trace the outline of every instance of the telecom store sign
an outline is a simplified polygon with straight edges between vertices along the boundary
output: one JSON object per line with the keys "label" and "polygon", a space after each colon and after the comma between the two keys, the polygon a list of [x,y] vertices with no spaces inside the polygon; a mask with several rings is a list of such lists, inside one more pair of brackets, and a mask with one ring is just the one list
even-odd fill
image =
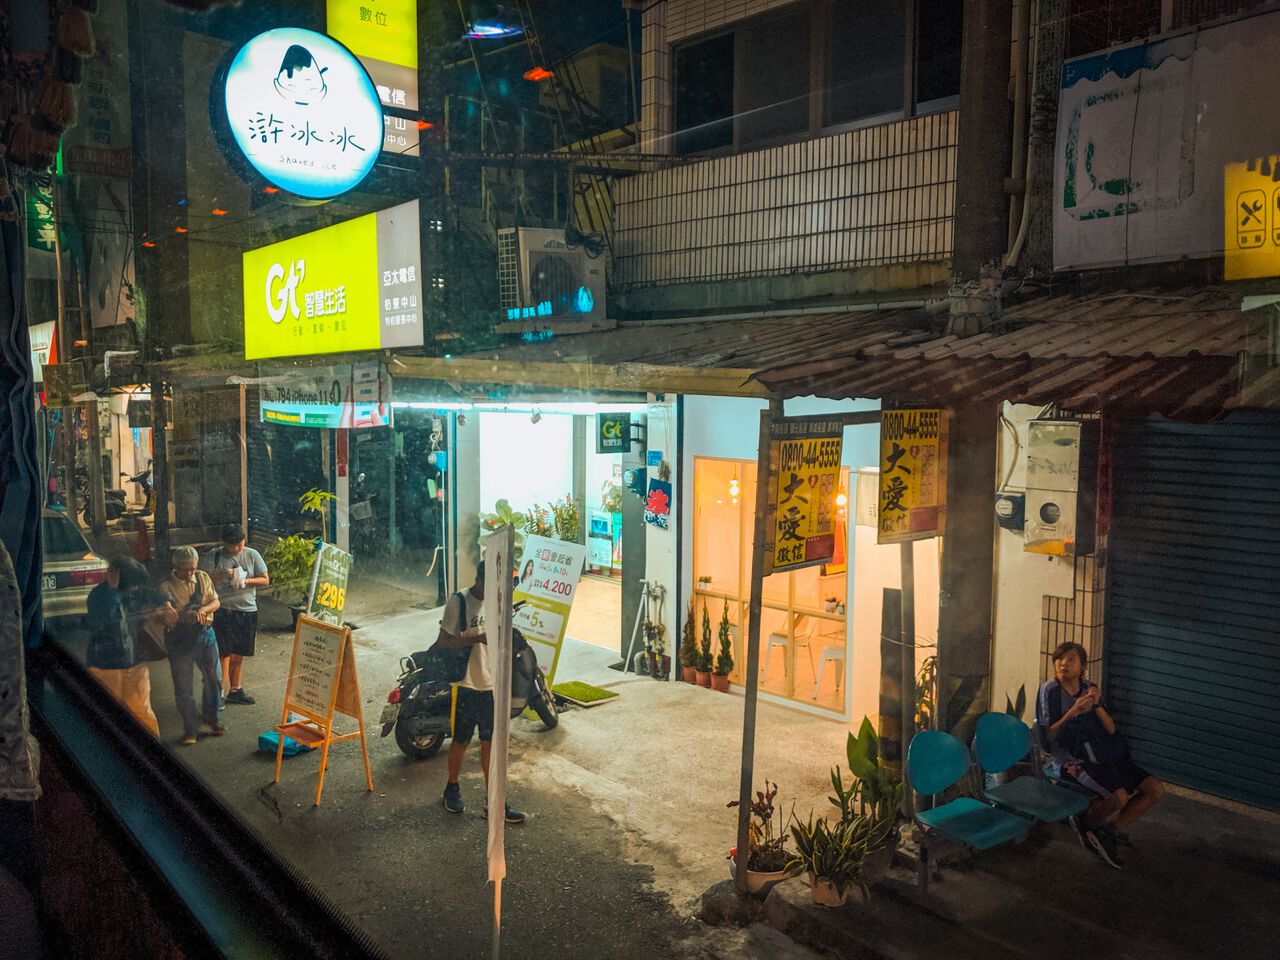
{"label": "telecom store sign", "polygon": [[423,345],[424,321],[418,204],[416,200],[244,253],[243,262],[246,360],[418,346]]}
{"label": "telecom store sign", "polygon": [[330,199],[351,190],[367,176],[377,160],[383,144],[384,124],[378,91],[361,63],[345,46],[323,34],[299,28],[276,28],[254,37],[238,51],[227,70],[224,92],[226,119],[236,145],[250,165],[272,185],[305,199]]}

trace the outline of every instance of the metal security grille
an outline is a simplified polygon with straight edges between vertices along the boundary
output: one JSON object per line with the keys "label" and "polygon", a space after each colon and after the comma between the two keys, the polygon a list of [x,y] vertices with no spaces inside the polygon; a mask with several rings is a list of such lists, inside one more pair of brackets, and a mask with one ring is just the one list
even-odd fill
{"label": "metal security grille", "polygon": [[639,175],[618,184],[614,275],[622,288],[823,271],[898,263],[943,262],[952,255],[957,112],[950,111]]}
{"label": "metal security grille", "polygon": [[1148,422],[1123,426],[1118,433],[1107,618],[1107,698],[1141,765],[1173,782],[1267,808],[1280,808],[1280,587],[1280,417],[1258,415],[1207,425]]}
{"label": "metal security grille", "polygon": [[1069,597],[1042,596],[1041,682],[1053,676],[1052,652],[1063,642],[1075,642],[1085,647],[1090,664],[1089,677],[1104,687],[1106,682],[1101,669],[1102,663],[1099,659],[1102,649],[1105,600],[1105,569],[1093,555],[1074,558],[1073,596]]}
{"label": "metal security grille", "polygon": [[1198,25],[1246,11],[1274,5],[1274,0],[1175,0],[1173,12],[1173,28],[1178,29],[1188,26]]}
{"label": "metal security grille", "polygon": [[519,256],[519,244],[517,231],[513,228],[504,228],[497,231],[498,271],[500,306],[504,309],[521,306],[524,302],[520,281]]}

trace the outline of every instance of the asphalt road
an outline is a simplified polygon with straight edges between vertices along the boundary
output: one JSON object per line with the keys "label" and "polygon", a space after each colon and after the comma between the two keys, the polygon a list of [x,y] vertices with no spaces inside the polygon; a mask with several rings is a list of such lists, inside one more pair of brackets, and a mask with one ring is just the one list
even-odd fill
{"label": "asphalt road", "polygon": [[[286,760],[280,785],[272,784],[274,756],[256,751],[257,735],[278,723],[291,637],[282,631],[263,631],[246,674],[246,687],[259,698],[255,706],[227,705],[222,718],[229,731],[223,738],[203,736],[193,748],[176,745],[181,729],[166,663],[152,663],[153,705],[161,724],[162,739],[285,858],[390,954],[401,959],[490,957],[493,890],[486,880],[487,825],[477,743],[473,746],[462,778],[466,812],[450,815],[440,803],[446,772],[444,751],[428,761],[408,761],[395,746],[394,737],[379,738],[376,719],[393,677],[361,677],[375,790],[366,792],[357,740],[332,747],[322,805],[312,806],[319,751]],[[511,741],[510,792],[512,803],[529,814],[526,824],[506,828],[507,876],[503,886],[503,957],[513,960],[576,960],[729,957],[715,932],[677,913],[665,896],[652,889],[653,867],[624,828],[573,789],[558,789],[528,767],[519,741]],[[68,648],[82,650],[77,631],[66,636]],[[519,718],[512,724],[540,730],[540,722]]]}

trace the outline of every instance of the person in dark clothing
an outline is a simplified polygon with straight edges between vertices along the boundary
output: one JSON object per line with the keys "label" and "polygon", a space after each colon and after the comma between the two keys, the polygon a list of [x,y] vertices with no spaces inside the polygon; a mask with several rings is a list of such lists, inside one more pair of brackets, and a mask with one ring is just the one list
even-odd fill
{"label": "person in dark clothing", "polygon": [[1056,676],[1041,686],[1037,700],[1037,721],[1050,754],[1061,767],[1063,776],[1088,789],[1095,797],[1086,813],[1073,821],[1084,844],[1112,867],[1122,867],[1117,842],[1123,831],[1160,801],[1165,789],[1163,783],[1138,765],[1130,755],[1127,743],[1103,703],[1099,687],[1086,679],[1087,651],[1079,643],[1063,643],[1051,654]]}
{"label": "person in dark clothing", "polygon": [[147,582],[146,573],[137,562],[129,559],[118,559],[111,562],[105,580],[92,590],[87,599],[87,610],[90,632],[86,661],[90,674],[148,730],[159,738],[159,725],[150,700],[150,674],[148,666],[135,657],[136,614],[140,609],[133,595]]}

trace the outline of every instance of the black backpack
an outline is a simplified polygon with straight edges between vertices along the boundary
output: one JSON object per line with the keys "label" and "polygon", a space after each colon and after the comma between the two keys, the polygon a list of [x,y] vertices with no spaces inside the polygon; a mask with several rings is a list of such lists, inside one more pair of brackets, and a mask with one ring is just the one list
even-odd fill
{"label": "black backpack", "polygon": [[[436,642],[421,658],[415,657],[415,665],[427,672],[429,679],[452,683],[459,682],[466,674],[473,646],[449,647],[443,646],[438,638]],[[461,591],[455,594],[458,600],[464,623],[466,614],[466,601]]]}

